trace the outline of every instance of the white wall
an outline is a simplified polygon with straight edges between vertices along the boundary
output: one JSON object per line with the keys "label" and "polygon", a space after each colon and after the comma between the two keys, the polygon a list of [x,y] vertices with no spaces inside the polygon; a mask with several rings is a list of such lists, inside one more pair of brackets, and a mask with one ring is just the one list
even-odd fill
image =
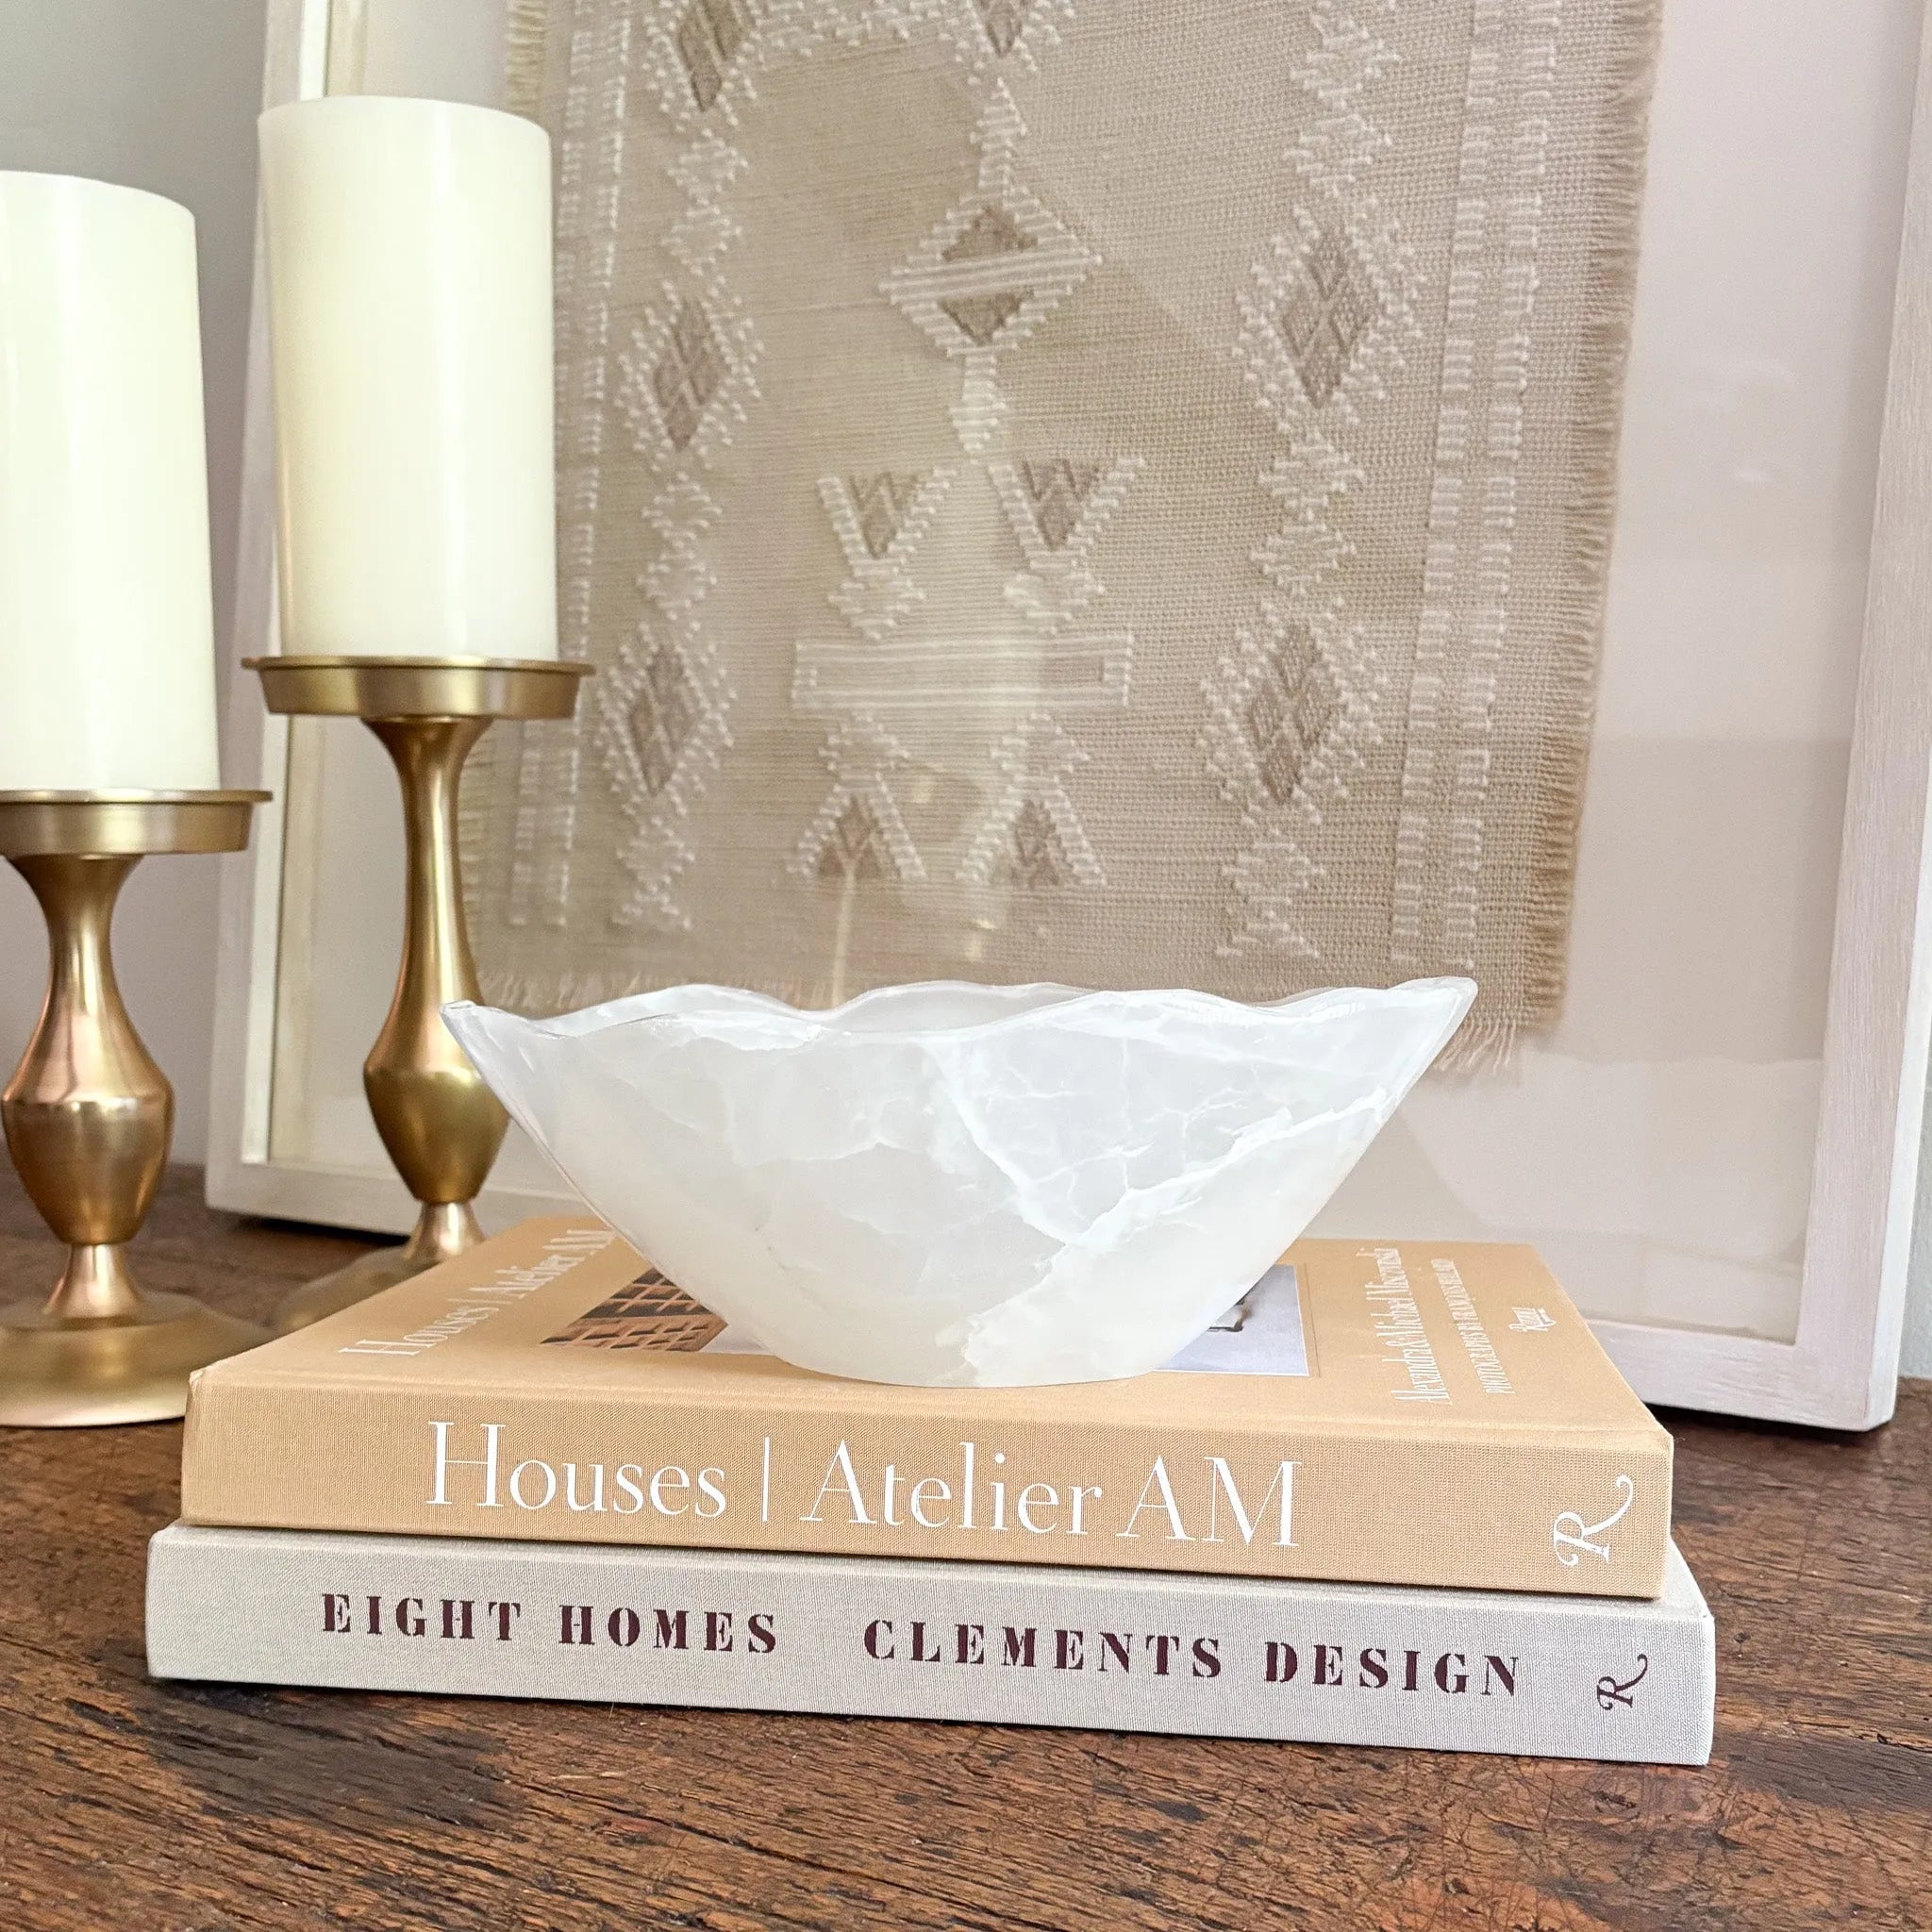
{"label": "white wall", "polygon": [[[232,591],[255,214],[255,113],[260,89],[264,0],[0,0],[0,169],[79,174],[146,189],[185,203],[197,220],[218,649],[226,650]],[[218,861],[171,857],[143,861],[127,886],[117,927],[119,977],[139,1028],[177,1091],[176,1157],[198,1161],[206,1150]],[[42,924],[30,894],[10,868],[0,867],[0,1063],[12,1067],[37,1015],[43,978]]]}
{"label": "white wall", "polygon": [[1928,1130],[1923,1142],[1912,1264],[1906,1313],[1901,1369],[1904,1375],[1932,1378],[1932,1130]]}

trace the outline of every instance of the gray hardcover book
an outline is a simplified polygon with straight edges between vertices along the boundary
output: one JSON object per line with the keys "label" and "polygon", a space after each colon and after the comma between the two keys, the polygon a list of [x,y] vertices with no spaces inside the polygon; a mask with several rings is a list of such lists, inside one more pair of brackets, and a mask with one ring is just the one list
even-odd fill
{"label": "gray hardcover book", "polygon": [[1674,1545],[1657,1601],[1186,1576],[1158,1573],[205,1527],[174,1524],[151,1541],[146,1618],[149,1669],[155,1677],[1002,1723],[1696,1764],[1708,1758],[1714,1702],[1714,1625],[1698,1588]]}

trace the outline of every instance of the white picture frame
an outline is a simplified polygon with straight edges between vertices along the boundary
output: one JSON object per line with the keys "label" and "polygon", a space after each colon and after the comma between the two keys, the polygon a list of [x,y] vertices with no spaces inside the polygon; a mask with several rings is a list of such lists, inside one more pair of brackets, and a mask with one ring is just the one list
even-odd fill
{"label": "white picture frame", "polygon": [[[1881,1424],[1892,1413],[1916,1205],[1932,1018],[1932,897],[1927,875],[1928,806],[1932,806],[1932,672],[1922,628],[1932,600],[1932,39],[1920,49],[1875,500],[1825,1017],[1821,1102],[1795,1334],[1787,1341],[1687,1324],[1607,1319],[1592,1325],[1637,1391],[1649,1402],[1855,1430]],[[414,1210],[397,1178],[380,1167],[277,1158],[270,1145],[278,1042],[302,1017],[288,1010],[280,962],[327,940],[303,929],[302,895],[286,890],[316,806],[316,777],[298,728],[263,713],[256,682],[238,661],[275,648],[272,459],[261,278],[258,270],[246,434],[239,591],[225,748],[228,782],[271,789],[251,849],[225,862],[208,1197],[217,1208],[401,1234]],[[265,93],[271,103],[320,93],[360,61],[364,0],[270,0]],[[559,1189],[491,1187],[479,1205],[488,1225],[568,1203]]]}

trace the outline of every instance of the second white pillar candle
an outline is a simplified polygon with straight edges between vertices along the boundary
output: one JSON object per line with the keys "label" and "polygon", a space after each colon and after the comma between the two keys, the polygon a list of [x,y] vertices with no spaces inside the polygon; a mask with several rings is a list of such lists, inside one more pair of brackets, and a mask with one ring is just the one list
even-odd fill
{"label": "second white pillar candle", "polygon": [[282,648],[292,655],[556,657],[550,158],[548,136],[533,122],[456,103],[346,95],[273,108],[260,121],[276,437]]}

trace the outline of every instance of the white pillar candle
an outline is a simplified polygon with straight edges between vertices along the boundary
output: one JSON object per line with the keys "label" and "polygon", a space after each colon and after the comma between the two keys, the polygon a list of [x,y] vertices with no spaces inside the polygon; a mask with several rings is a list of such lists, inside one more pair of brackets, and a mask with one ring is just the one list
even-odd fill
{"label": "white pillar candle", "polygon": [[282,649],[292,654],[543,658],[557,655],[549,138],[533,122],[475,106],[389,97],[341,96],[277,107],[260,118],[276,429]]}
{"label": "white pillar candle", "polygon": [[0,790],[209,790],[219,785],[194,225],[186,208],[149,192],[68,176],[0,173]]}

